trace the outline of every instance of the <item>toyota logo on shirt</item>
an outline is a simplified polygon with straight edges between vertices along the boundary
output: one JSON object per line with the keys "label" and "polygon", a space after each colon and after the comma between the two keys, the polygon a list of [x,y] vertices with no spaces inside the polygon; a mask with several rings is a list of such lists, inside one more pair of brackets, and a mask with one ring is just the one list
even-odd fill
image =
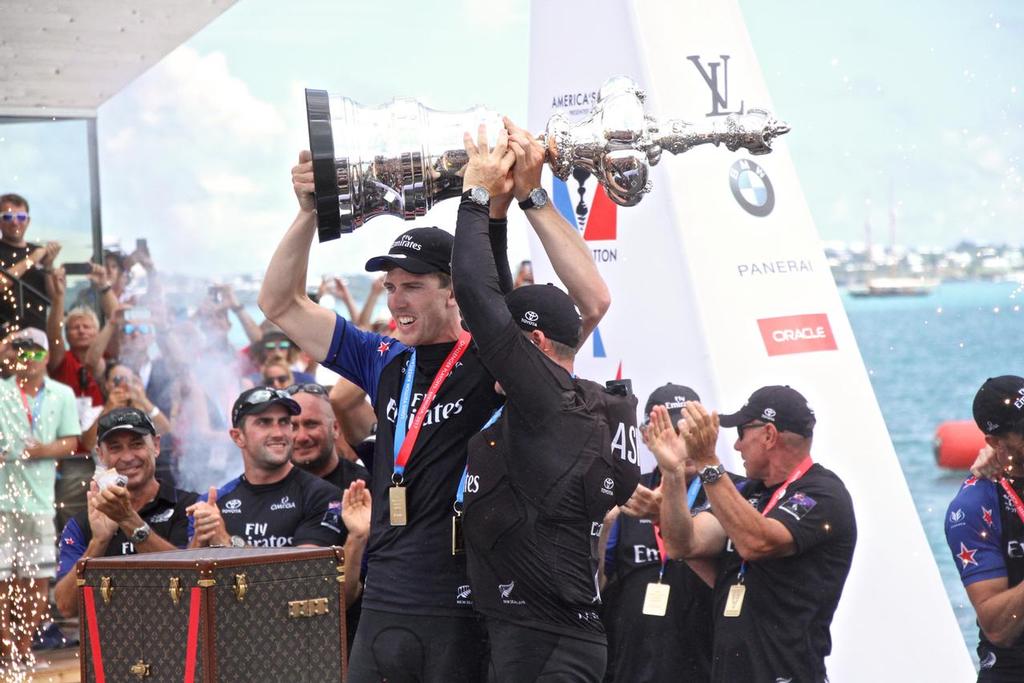
{"label": "toyota logo on shirt", "polygon": [[769,356],[820,351],[836,350],[837,347],[827,315],[823,313],[817,313],[761,319],[757,321]]}

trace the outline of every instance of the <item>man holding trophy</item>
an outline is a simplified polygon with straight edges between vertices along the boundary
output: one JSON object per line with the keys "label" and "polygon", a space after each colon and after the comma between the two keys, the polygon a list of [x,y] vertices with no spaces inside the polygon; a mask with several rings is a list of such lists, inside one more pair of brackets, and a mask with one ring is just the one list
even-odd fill
{"label": "man holding trophy", "polygon": [[[272,257],[258,300],[262,310],[308,353],[365,390],[373,402],[378,420],[374,469],[374,504],[362,617],[351,655],[349,681],[479,681],[485,668],[485,637],[473,608],[464,555],[453,539],[458,519],[453,520],[453,506],[462,489],[468,439],[480,431],[504,402],[470,338],[461,326],[450,277],[452,235],[435,227],[408,230],[399,235],[387,254],[368,261],[367,271],[384,270],[389,309],[397,324],[396,339],[363,331],[332,312],[313,303],[305,293],[308,252],[316,227],[313,163],[305,151],[291,173],[300,211]],[[579,236],[551,209],[533,224],[558,273],[597,273]],[[592,330],[608,305],[607,289],[588,275],[577,278],[569,288],[583,313],[584,329]],[[511,191],[490,200],[490,236],[504,287],[511,289],[512,280],[505,255],[505,215],[512,198]]]}

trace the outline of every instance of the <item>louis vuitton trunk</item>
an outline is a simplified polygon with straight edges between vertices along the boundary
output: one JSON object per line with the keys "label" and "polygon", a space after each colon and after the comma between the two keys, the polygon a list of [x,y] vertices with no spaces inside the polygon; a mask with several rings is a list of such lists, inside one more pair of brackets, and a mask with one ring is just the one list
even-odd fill
{"label": "louis vuitton trunk", "polygon": [[346,653],[343,556],[341,548],[206,548],[82,560],[77,564],[81,633],[81,680],[91,683],[151,682],[220,683],[244,683],[286,681],[321,683],[344,680]]}

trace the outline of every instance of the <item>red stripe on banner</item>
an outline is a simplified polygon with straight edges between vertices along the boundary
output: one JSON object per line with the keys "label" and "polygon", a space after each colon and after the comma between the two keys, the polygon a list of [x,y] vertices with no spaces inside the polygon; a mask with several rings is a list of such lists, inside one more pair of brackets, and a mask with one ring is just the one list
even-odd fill
{"label": "red stripe on banner", "polygon": [[194,586],[191,590],[190,602],[187,646],[184,679],[184,683],[194,683],[197,655],[198,636],[200,616],[201,594],[201,588]]}
{"label": "red stripe on banner", "polygon": [[93,588],[86,585],[83,589],[83,594],[86,612],[86,619],[91,646],[92,661],[95,674],[96,683],[105,683],[100,640],[94,600]]}

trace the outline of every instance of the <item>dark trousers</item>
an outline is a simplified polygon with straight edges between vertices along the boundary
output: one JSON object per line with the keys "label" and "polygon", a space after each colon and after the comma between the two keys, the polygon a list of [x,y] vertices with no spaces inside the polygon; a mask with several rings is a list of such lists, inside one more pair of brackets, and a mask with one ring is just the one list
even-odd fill
{"label": "dark trousers", "polygon": [[486,634],[479,619],[474,616],[460,617],[425,616],[405,614],[396,614],[364,608],[361,613],[349,664],[347,683],[481,683],[484,679],[486,648]]}
{"label": "dark trousers", "polygon": [[496,619],[488,618],[486,623],[490,649],[489,683],[600,683],[604,676],[607,658],[607,648],[605,644],[536,630]]}

